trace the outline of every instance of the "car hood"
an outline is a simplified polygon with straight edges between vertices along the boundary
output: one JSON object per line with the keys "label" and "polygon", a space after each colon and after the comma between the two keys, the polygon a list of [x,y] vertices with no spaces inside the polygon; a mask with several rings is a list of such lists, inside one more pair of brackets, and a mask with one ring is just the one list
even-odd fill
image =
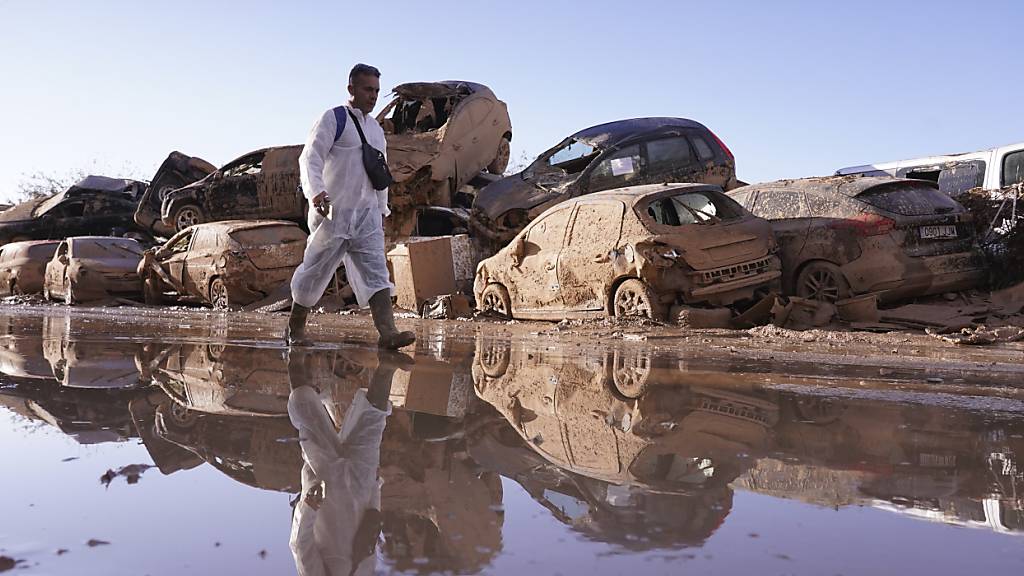
{"label": "car hood", "polygon": [[562,191],[557,188],[545,189],[524,178],[522,172],[499,180],[488,185],[478,192],[473,207],[483,212],[489,220],[494,220],[513,209],[521,209],[528,210],[561,195]]}

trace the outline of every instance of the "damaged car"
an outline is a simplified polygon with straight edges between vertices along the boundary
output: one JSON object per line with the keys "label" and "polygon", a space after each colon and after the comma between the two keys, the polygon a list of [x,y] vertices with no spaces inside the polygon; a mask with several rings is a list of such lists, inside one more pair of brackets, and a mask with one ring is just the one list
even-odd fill
{"label": "damaged car", "polygon": [[302,149],[301,144],[261,149],[246,154],[228,163],[197,182],[165,193],[161,207],[161,220],[165,230],[175,233],[197,224],[215,221],[249,219],[282,219],[305,223],[306,201],[299,189],[299,169],[298,158]]}
{"label": "damaged car", "polygon": [[0,249],[0,295],[31,294],[38,294],[42,292],[46,265],[53,258],[60,241],[44,241],[9,242]]}
{"label": "damaged car", "polygon": [[663,320],[673,305],[707,304],[723,306],[756,298],[776,289],[781,274],[771,227],[766,221],[749,213],[715,186],[700,184],[655,184],[601,192],[560,203],[536,218],[501,251],[478,264],[473,293],[480,309],[508,318],[553,320],[609,316],[642,316]]}
{"label": "damaged car", "polygon": [[172,236],[175,230],[163,223],[161,215],[162,204],[167,195],[172,191],[198,181],[216,171],[216,167],[201,158],[188,156],[174,150],[160,166],[140,200],[134,216],[135,223],[144,230],[155,236],[166,237]]}
{"label": "damaged car", "polygon": [[142,246],[135,239],[114,237],[82,237],[69,238],[61,242],[51,260],[46,266],[43,293],[47,300],[61,300],[68,304],[102,300],[114,297],[134,298],[141,295],[141,284],[137,271],[143,252]]}
{"label": "damaged car", "polygon": [[461,195],[460,190],[483,171],[499,176],[506,168],[510,158],[511,124],[506,104],[484,85],[463,81],[405,83],[394,88],[393,100],[376,116],[386,135],[388,163],[395,181],[390,189],[395,221],[395,235],[407,236],[412,233],[411,226],[416,206],[469,207],[473,198]]}
{"label": "damaged car", "polygon": [[260,300],[290,280],[294,270],[302,261],[307,235],[298,225],[291,221],[227,221],[196,225],[178,233],[162,246],[146,251],[138,267],[138,274],[144,285],[144,296],[147,303],[160,303],[169,298],[207,304],[215,308],[224,309],[245,305]]}
{"label": "damaged car", "polygon": [[145,183],[133,180],[112,178],[92,175],[85,178],[64,191],[49,197],[29,200],[0,213],[0,244],[29,240],[61,239],[72,236],[106,234],[119,236],[136,229],[134,217],[138,200],[146,187]]}
{"label": "damaged car", "polygon": [[577,132],[542,154],[523,171],[489,184],[476,195],[471,218],[473,233],[496,247],[507,242],[537,215],[558,202],[598,191],[651,183],[684,182],[714,184],[727,190],[739,186],[735,173],[735,161],[731,152],[719,138],[701,123],[681,118],[636,118],[602,124]]}
{"label": "damaged car", "polygon": [[821,301],[834,302],[862,294],[877,293],[880,301],[964,290],[979,285],[987,277],[984,257],[978,246],[971,216],[960,203],[941,192],[937,184],[920,180],[861,176],[834,176],[780,181],[742,187],[729,194],[753,213],[770,221],[779,245],[782,264],[784,293]]}

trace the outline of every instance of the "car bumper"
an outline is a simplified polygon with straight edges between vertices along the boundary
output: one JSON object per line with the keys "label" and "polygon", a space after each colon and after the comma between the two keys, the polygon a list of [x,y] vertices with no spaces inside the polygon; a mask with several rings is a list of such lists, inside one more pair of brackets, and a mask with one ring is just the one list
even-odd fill
{"label": "car bumper", "polygon": [[880,292],[880,299],[887,301],[914,296],[922,296],[967,290],[983,284],[987,277],[987,268],[983,255],[977,251],[971,251],[938,256],[912,258],[903,277],[897,281],[874,287],[872,291]]}

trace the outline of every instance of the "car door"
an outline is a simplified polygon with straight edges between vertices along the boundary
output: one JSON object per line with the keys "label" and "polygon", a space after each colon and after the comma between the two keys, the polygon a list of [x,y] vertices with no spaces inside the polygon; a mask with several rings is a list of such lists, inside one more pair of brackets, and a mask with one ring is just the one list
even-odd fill
{"label": "car door", "polygon": [[193,227],[184,231],[177,236],[170,242],[169,250],[170,254],[163,257],[161,265],[167,272],[170,277],[179,283],[183,283],[185,274],[185,262],[191,242],[195,232]]}
{"label": "car door", "polygon": [[210,281],[215,273],[215,261],[220,254],[219,235],[214,229],[202,228],[195,233],[189,250],[186,257],[185,274],[184,282],[185,286],[193,295],[206,295]]}
{"label": "car door", "polygon": [[806,243],[812,221],[810,212],[803,193],[789,190],[761,189],[751,200],[750,211],[756,215],[769,220],[779,246],[779,254],[784,270],[794,271],[802,259],[801,254]]}
{"label": "car door", "polygon": [[620,149],[611,150],[601,155],[584,171],[577,183],[577,194],[585,194],[642,183],[647,174],[641,151],[640,143],[626,146]]}
{"label": "car door", "polygon": [[625,206],[621,201],[585,202],[578,203],[564,247],[559,256],[557,269],[563,304],[567,310],[584,311],[600,311],[606,307],[606,287],[612,280],[611,255],[618,245]]}
{"label": "car door", "polygon": [[558,258],[561,251],[573,206],[564,206],[546,214],[534,222],[525,233],[523,255],[516,269],[514,294],[511,295],[513,308],[517,311],[536,311],[542,313],[562,310],[563,306],[557,271]]}
{"label": "car door", "polygon": [[262,168],[264,151],[242,157],[226,166],[213,177],[207,192],[204,207],[211,220],[224,219],[257,218],[262,216],[259,190],[263,187],[263,177]]}

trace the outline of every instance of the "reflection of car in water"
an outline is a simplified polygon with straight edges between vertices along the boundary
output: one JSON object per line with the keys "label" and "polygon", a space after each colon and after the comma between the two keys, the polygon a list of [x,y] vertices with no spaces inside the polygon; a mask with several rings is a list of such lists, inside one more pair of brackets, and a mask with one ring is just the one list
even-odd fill
{"label": "reflection of car in water", "polygon": [[[672,369],[649,357],[644,350],[624,349],[603,353],[566,355],[560,352],[519,351],[499,342],[480,341],[473,377],[477,395],[496,409],[507,423],[490,434],[490,448],[476,447],[480,450],[505,450],[516,445],[529,449],[535,456],[525,458],[533,463],[508,472],[559,519],[596,538],[619,542],[626,546],[656,546],[702,542],[720,523],[732,504],[728,484],[752,464],[752,458],[767,450],[779,408],[758,391],[679,385],[647,387],[648,371],[656,374]],[[508,459],[524,460],[524,456],[482,456],[503,467]],[[617,388],[631,390],[637,398],[627,399]]]}
{"label": "reflection of car in water", "polygon": [[98,388],[103,389],[136,388],[150,383],[148,365],[155,353],[152,344],[139,341],[95,339],[81,332],[85,324],[80,318],[73,316],[46,316],[43,320],[42,332],[43,340],[43,353],[51,368],[53,377],[64,386],[75,388]]}

